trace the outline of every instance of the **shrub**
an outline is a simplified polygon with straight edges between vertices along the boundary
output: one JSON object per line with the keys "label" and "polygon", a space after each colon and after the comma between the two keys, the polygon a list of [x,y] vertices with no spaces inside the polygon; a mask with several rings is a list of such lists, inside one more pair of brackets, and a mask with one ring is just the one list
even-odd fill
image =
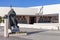
{"label": "shrub", "polygon": [[0,24],[2,21],[2,17],[0,15]]}

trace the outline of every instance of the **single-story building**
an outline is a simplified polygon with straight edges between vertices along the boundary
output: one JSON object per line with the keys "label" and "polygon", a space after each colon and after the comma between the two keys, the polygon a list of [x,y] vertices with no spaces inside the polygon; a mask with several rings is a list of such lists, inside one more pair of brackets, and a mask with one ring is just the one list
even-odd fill
{"label": "single-story building", "polygon": [[[45,27],[40,26],[40,25],[43,24],[43,26],[45,26],[45,25],[50,24],[52,23],[52,25],[56,24],[57,23],[60,24],[60,4],[55,4],[56,5],[36,6],[36,7],[27,7],[27,8],[22,8],[22,7],[12,7],[14,9],[14,11],[17,14],[17,19],[20,26],[20,27],[26,27],[27,28],[57,29],[58,28],[58,26],[57,27],[50,27],[50,26],[47,27],[47,26]],[[11,11],[10,7],[0,7],[0,16],[2,16],[3,17],[4,15],[7,15],[9,11]],[[39,26],[37,24],[39,24]],[[36,23],[38,23],[36,24]],[[40,24],[40,23],[42,23]],[[46,24],[45,24],[46,23]]]}

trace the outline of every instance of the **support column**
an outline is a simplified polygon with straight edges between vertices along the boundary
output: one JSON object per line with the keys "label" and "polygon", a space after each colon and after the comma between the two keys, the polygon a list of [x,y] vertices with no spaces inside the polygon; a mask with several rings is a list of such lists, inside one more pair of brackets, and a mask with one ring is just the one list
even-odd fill
{"label": "support column", "polygon": [[38,23],[40,17],[38,16],[36,16],[36,23]]}
{"label": "support column", "polygon": [[5,23],[4,28],[4,37],[8,37],[8,19],[4,19]]}
{"label": "support column", "polygon": [[26,16],[27,22],[29,25],[29,16]]}
{"label": "support column", "polygon": [[58,29],[60,29],[60,14],[59,12],[59,17],[58,18],[59,22],[59,26]]}
{"label": "support column", "polygon": [[59,25],[60,23],[60,13],[59,15]]}

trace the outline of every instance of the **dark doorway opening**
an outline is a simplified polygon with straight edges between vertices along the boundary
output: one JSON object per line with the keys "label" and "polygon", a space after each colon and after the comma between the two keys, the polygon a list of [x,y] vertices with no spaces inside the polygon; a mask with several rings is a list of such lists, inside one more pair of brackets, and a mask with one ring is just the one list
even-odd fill
{"label": "dark doorway opening", "polygon": [[29,24],[37,23],[36,22],[36,17],[30,17]]}

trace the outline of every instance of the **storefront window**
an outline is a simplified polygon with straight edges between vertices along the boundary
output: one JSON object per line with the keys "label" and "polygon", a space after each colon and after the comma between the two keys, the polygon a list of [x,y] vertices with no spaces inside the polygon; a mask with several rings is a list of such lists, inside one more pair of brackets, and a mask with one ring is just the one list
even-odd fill
{"label": "storefront window", "polygon": [[38,22],[41,23],[58,23],[58,16],[46,16],[48,17],[45,16],[41,17],[43,16],[40,17]]}
{"label": "storefront window", "polygon": [[26,20],[25,16],[20,16],[19,21],[18,19],[18,23],[20,23],[27,24],[27,20]]}

